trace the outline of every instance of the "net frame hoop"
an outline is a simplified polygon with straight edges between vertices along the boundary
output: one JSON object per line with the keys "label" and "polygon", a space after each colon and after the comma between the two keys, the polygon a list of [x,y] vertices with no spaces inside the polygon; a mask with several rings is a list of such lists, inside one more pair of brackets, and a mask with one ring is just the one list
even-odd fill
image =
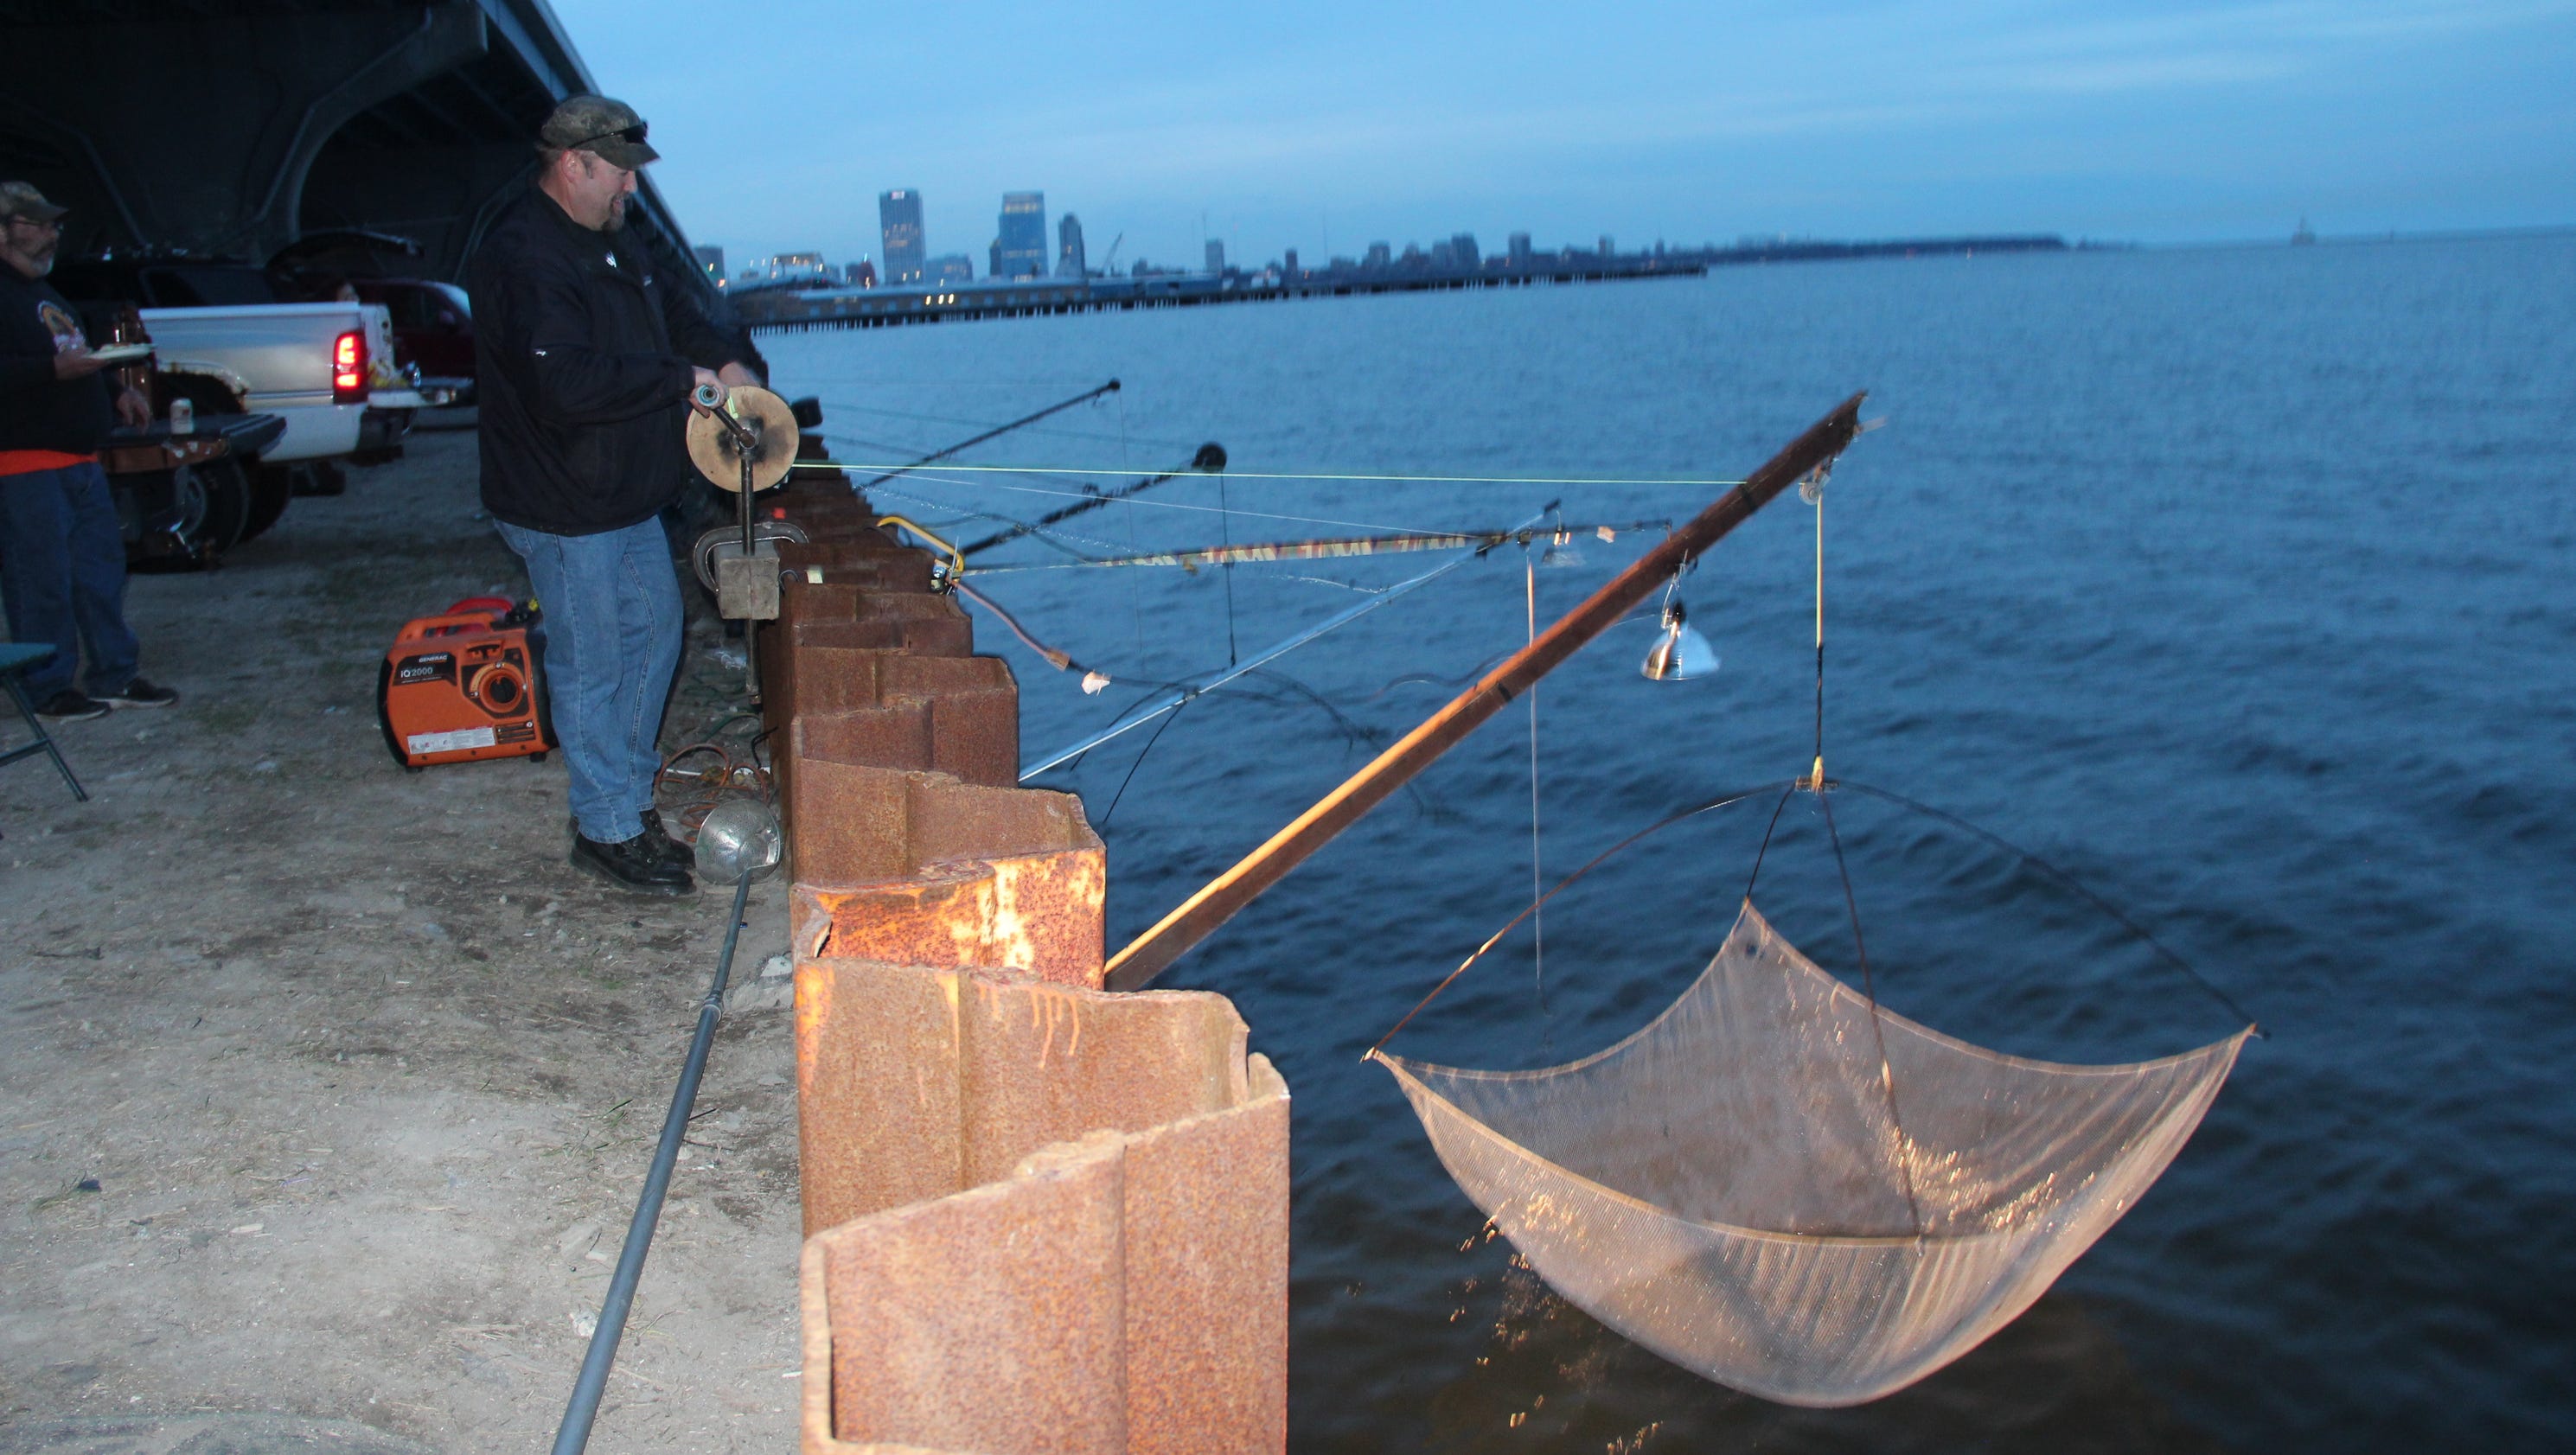
{"label": "net frame hoop", "polygon": [[[2243,1035],[2262,1041],[2270,1038],[2258,1019],[2142,925],[2067,871],[2015,843],[1964,818],[1897,793],[1852,780],[1836,778],[1818,786],[1803,778],[1778,780],[1721,795],[1669,814],[1610,846],[1565,877],[1493,933],[1429,991],[1362,1054],[1361,1061],[1380,1060],[1384,1047],[1504,938],[1548,902],[1620,853],[1674,825],[1776,790],[1781,792],[1745,890],[1748,903],[1779,816],[1791,796],[1803,788],[1821,793],[1849,788],[1908,811],[1944,822],[2037,868],[2133,935],[2244,1024]],[[1864,997],[1875,1008],[1876,997]]]}

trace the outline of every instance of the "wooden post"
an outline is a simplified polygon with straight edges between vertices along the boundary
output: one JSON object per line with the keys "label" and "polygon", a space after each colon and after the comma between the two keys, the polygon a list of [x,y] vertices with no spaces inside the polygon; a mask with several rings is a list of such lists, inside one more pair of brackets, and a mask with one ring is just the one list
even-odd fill
{"label": "wooden post", "polygon": [[1540,635],[1119,952],[1105,966],[1105,984],[1112,990],[1140,990],[1207,935],[1549,672],[1629,612],[1681,569],[1792,484],[1839,455],[1858,433],[1858,410],[1865,395],[1855,395],[1813,426],[1737,487],[1672,534]]}

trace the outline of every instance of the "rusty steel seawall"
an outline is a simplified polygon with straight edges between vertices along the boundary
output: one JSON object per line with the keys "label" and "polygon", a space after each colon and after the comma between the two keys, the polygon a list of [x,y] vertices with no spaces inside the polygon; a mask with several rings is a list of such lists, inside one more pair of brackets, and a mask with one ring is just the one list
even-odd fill
{"label": "rusty steel seawall", "polygon": [[895,544],[843,478],[800,475],[775,500],[810,540],[781,546],[782,614],[757,640],[774,774],[790,844],[801,1173],[807,1238],[800,1279],[805,1364],[800,1442],[805,1453],[1280,1452],[1286,1441],[1288,1091],[1226,998],[1202,992],[1111,993],[1101,989],[1106,854],[1073,795],[1018,788],[1018,685],[1002,660],[973,655],[972,626],[951,597],[932,592],[931,554]]}

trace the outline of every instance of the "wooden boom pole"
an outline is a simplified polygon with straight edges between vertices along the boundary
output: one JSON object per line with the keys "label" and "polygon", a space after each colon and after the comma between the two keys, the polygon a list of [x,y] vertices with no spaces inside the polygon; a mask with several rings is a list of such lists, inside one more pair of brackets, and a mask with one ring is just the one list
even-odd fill
{"label": "wooden boom pole", "polygon": [[1737,487],[1672,534],[1523,648],[1170,913],[1106,963],[1104,981],[1111,990],[1140,990],[1215,929],[1607,628],[1618,622],[1671,577],[1792,484],[1839,456],[1859,431],[1858,411],[1864,396],[1856,394],[1814,425]]}

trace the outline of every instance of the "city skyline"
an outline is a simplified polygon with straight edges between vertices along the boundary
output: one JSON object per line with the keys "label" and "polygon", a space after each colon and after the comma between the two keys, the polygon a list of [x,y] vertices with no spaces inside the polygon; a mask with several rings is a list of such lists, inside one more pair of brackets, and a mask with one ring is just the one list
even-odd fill
{"label": "city skyline", "polygon": [[[878,251],[871,201],[890,186],[922,186],[933,249],[985,257],[999,193],[1036,183],[1076,204],[1098,241],[1124,233],[1126,258],[1191,259],[1214,237],[1236,258],[1348,254],[1372,240],[1477,235],[1695,241],[1771,232],[1850,238],[2024,230],[2148,243],[2284,237],[2304,216],[2326,236],[2576,223],[2576,0],[2507,0],[2474,8],[2439,0],[2206,0],[2187,9],[2117,13],[2055,0],[2010,7],[1840,0],[1829,13],[1739,4],[1633,6],[1614,24],[1550,7],[1366,9],[1330,1],[1252,49],[1207,51],[1200,11],[1146,4],[1074,23],[1058,12],[1005,3],[982,20],[1045,43],[979,47],[814,0],[762,0],[728,13],[728,25],[797,42],[761,56],[668,44],[704,19],[670,0],[561,0],[600,86],[653,121],[657,182],[692,235],[746,256],[817,246],[839,257]],[[744,147],[732,97],[751,94],[798,121]]]}
{"label": "city skyline", "polygon": [[[1054,261],[1046,266],[1042,245],[1046,208],[1044,191],[1020,190],[1003,193],[996,234],[987,245],[987,265],[977,273],[970,254],[955,252],[926,257],[930,241],[922,221],[925,198],[921,188],[894,188],[878,194],[878,252],[858,251],[835,263],[822,251],[804,247],[751,258],[737,272],[727,273],[723,245],[696,244],[697,261],[722,283],[774,283],[785,281],[859,282],[865,268],[868,286],[905,286],[976,281],[1017,281],[1114,276],[1115,253],[1091,264],[1079,215],[1067,210],[1059,220]],[[1374,240],[1361,250],[1305,259],[1294,245],[1266,260],[1230,254],[1224,238],[1205,238],[1198,258],[1178,263],[1135,257],[1124,270],[1127,275],[1279,271],[1290,278],[1310,270],[1382,269],[1399,260],[1390,240]],[[1509,232],[1504,254],[1483,251],[1472,232],[1459,231],[1426,247],[1408,239],[1399,258],[1438,269],[1476,270],[1490,258],[1524,269],[1540,257],[1587,253],[1606,258],[1615,254],[1614,237],[1604,232],[1591,244],[1562,243],[1541,252],[1527,230]],[[1714,239],[1673,241],[1676,250],[1724,246]],[[1639,251],[1663,252],[1667,241],[1660,239]],[[1748,237],[1736,243],[1768,242],[1773,239]]]}

